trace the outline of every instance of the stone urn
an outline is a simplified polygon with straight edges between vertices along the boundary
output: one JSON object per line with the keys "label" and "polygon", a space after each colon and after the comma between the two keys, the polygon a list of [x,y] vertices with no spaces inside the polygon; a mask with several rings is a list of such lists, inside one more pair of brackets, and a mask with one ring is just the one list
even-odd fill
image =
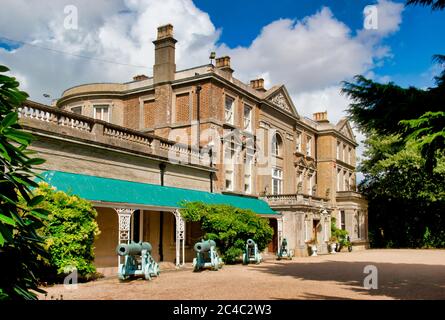
{"label": "stone urn", "polygon": [[318,248],[317,250],[317,245],[315,244],[311,244],[310,246],[311,252],[311,256],[318,256],[317,254]]}
{"label": "stone urn", "polygon": [[329,245],[330,249],[330,253],[333,254],[337,253],[336,252],[337,243],[330,243]]}

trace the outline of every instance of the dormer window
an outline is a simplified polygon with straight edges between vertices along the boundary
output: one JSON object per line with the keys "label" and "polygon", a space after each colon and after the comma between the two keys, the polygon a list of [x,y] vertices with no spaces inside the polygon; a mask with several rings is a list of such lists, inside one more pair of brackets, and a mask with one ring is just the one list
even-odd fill
{"label": "dormer window", "polygon": [[225,121],[228,123],[233,125],[234,123],[234,99],[228,96],[226,96],[225,101]]}

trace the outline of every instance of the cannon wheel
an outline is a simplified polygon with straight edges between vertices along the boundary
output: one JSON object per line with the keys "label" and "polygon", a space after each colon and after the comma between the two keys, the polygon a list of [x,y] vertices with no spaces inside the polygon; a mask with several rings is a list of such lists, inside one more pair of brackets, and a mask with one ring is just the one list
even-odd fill
{"label": "cannon wheel", "polygon": [[193,262],[192,264],[195,272],[199,270],[197,263],[197,259],[195,258],[194,257]]}
{"label": "cannon wheel", "polygon": [[160,274],[160,269],[159,264],[155,263],[154,262],[154,266],[153,268],[155,276],[159,276]]}
{"label": "cannon wheel", "polygon": [[248,264],[248,258],[246,253],[243,253],[243,264],[246,265]]}
{"label": "cannon wheel", "polygon": [[144,275],[145,279],[147,280],[151,280],[152,278],[150,272],[151,271],[150,264],[148,264],[145,266]]}
{"label": "cannon wheel", "polygon": [[122,263],[119,267],[119,272],[118,274],[119,280],[123,281],[129,278],[125,274],[125,265],[123,264]]}

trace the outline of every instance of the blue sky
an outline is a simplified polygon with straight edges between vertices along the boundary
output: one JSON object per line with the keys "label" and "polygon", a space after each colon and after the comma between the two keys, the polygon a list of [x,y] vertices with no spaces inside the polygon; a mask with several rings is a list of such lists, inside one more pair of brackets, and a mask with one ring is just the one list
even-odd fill
{"label": "blue sky", "polygon": [[[355,74],[363,74],[377,81],[393,81],[403,86],[413,85],[421,87],[433,86],[433,75],[440,69],[432,64],[432,54],[445,53],[445,42],[440,31],[445,30],[445,11],[433,11],[428,7],[412,6],[404,8],[401,0],[276,0],[272,2],[264,0],[229,0],[222,2],[206,0],[95,0],[94,5],[88,0],[61,0],[45,3],[32,0],[9,0],[2,3],[4,10],[0,11],[0,35],[20,42],[0,41],[0,62],[8,65],[32,98],[40,102],[49,103],[42,97],[45,92],[57,99],[67,87],[90,82],[128,82],[133,75],[141,73],[151,74],[153,61],[153,43],[158,25],[173,23],[177,40],[177,68],[182,69],[208,63],[209,52],[214,51],[219,55],[230,55],[237,79],[247,82],[255,77],[263,77],[268,87],[278,84],[285,84],[301,114],[310,117],[313,112],[327,110],[334,122],[344,115],[349,101],[339,93],[342,80],[351,80]],[[363,8],[376,4],[379,9],[379,23],[383,26],[376,32],[363,29]],[[65,5],[75,5],[78,9],[79,27],[75,30],[63,29]],[[115,64],[100,63],[99,60],[119,62]],[[22,45],[20,41],[34,44],[34,46]],[[147,66],[146,70],[130,66]],[[92,57],[91,61],[78,56]],[[39,49],[39,45],[53,50]]]}
{"label": "blue sky", "polygon": [[[255,78],[265,78],[266,89],[278,84],[285,85],[300,115],[311,118],[314,112],[327,111],[329,120],[335,123],[345,116],[350,100],[341,93],[342,81],[351,80],[354,75],[361,74],[380,82],[393,81],[402,86],[414,85],[425,88],[434,84],[432,79],[441,69],[431,61],[434,54],[445,54],[445,11],[433,11],[428,7],[412,6],[404,8],[404,0],[274,0],[228,0],[224,1],[196,0],[63,0],[52,1],[19,0],[3,0],[0,12],[0,37],[6,37],[19,42],[0,41],[0,63],[8,66],[32,100],[47,104],[60,97],[65,89],[79,84],[99,82],[128,82],[137,74],[151,75],[154,58],[153,44],[158,26],[168,23],[174,24],[174,33],[177,40],[176,59],[177,70],[207,64],[210,52],[215,51],[218,56],[229,54],[235,77],[246,83]],[[377,5],[379,21],[377,30],[367,30],[363,25],[363,10],[368,5]],[[78,12],[78,26],[72,30],[64,26],[66,6],[74,6]],[[363,152],[362,135],[356,131],[359,155]],[[24,46],[21,41],[32,44]]]}
{"label": "blue sky", "polygon": [[[226,0],[222,6],[220,2],[206,0],[194,0],[196,6],[208,13],[216,27],[223,29],[219,42],[225,43],[231,47],[247,46],[253,41],[264,26],[280,18],[300,19],[313,14],[323,6],[329,7],[336,18],[349,26],[353,33],[363,27],[363,8],[368,5],[377,3],[376,1],[358,0],[277,0],[272,2],[266,0],[246,1]],[[387,61],[380,67],[374,67],[375,73],[390,76],[392,81],[403,86],[415,85],[422,87],[433,85],[430,74],[424,74],[432,65],[432,55],[440,53],[445,54],[445,11],[432,11],[430,7],[414,6],[407,6],[402,13],[402,23],[399,30],[382,42],[391,47],[393,58]],[[406,3],[403,1],[395,1],[393,2]]]}

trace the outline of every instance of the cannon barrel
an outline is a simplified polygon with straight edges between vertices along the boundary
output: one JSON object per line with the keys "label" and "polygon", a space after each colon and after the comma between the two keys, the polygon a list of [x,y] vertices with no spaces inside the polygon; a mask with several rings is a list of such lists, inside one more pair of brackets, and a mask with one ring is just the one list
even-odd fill
{"label": "cannon barrel", "polygon": [[216,246],[216,243],[212,240],[207,240],[205,241],[197,242],[194,246],[194,250],[199,253],[207,252],[210,251],[210,248]]}
{"label": "cannon barrel", "polygon": [[117,254],[121,256],[130,255],[141,255],[142,251],[142,250],[146,250],[151,253],[152,249],[151,243],[147,242],[141,242],[137,243],[133,242],[129,244],[125,244],[123,243],[118,245],[116,249]]}
{"label": "cannon barrel", "polygon": [[252,248],[253,246],[254,248],[255,244],[254,240],[250,239],[247,240],[247,245]]}

